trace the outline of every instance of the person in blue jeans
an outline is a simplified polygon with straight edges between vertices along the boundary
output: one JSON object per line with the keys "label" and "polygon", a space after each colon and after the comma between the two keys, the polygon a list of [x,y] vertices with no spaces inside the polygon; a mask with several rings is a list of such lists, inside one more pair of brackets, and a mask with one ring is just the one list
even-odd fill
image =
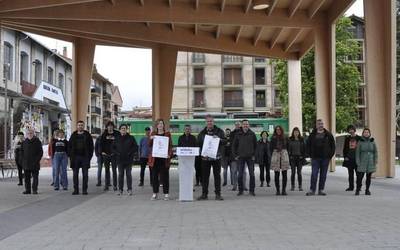
{"label": "person in blue jeans", "polygon": [[318,195],[327,195],[324,191],[328,168],[330,160],[334,156],[335,152],[335,141],[333,136],[328,130],[324,128],[324,123],[322,119],[318,119],[316,123],[316,128],[312,132],[309,137],[307,141],[307,151],[311,159],[312,171],[311,180],[310,191],[305,194],[308,196],[315,195],[317,183],[318,175],[319,173],[319,178]]}
{"label": "person in blue jeans", "polygon": [[52,161],[54,168],[55,171],[54,190],[58,191],[60,188],[60,175],[61,177],[61,185],[63,188],[63,190],[68,190],[67,166],[68,164],[68,142],[66,138],[65,139],[65,134],[63,130],[59,130],[57,134],[57,138],[54,138],[52,142],[53,157]]}
{"label": "person in blue jeans", "polygon": [[[145,136],[140,140],[139,147],[140,167],[141,165],[140,175],[140,179],[139,186],[143,186],[144,184],[145,170],[148,163],[148,159],[150,151],[148,143],[149,142],[151,130],[150,127],[146,127],[145,130]],[[152,187],[152,177],[151,179],[152,173],[152,168],[149,167],[150,184]]]}

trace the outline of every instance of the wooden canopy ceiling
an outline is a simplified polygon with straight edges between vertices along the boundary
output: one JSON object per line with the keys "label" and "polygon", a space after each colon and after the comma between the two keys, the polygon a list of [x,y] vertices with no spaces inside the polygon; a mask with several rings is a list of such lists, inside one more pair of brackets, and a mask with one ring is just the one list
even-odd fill
{"label": "wooden canopy ceiling", "polygon": [[[337,20],[355,0],[196,0],[4,0],[0,1],[0,23],[5,27],[39,34],[73,42],[78,37],[92,39],[103,45],[116,45],[152,48],[159,45],[177,46],[180,50],[214,53],[224,53],[268,57],[288,59],[298,59],[305,55],[313,46],[316,27],[323,25],[327,26]],[[259,2],[269,4],[268,9],[258,10],[252,9]]]}

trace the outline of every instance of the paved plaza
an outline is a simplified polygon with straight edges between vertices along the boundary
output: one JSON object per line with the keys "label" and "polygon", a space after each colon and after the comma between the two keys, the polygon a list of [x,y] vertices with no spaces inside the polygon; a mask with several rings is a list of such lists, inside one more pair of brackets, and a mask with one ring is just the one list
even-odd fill
{"label": "paved plaza", "polygon": [[[15,178],[0,180],[0,249],[50,249],[238,249],[400,249],[400,178],[388,179],[373,179],[371,188],[372,196],[362,195],[355,197],[353,192],[345,192],[346,185],[346,170],[339,166],[336,172],[329,173],[326,190],[329,196],[306,197],[305,192],[289,191],[287,197],[275,196],[275,188],[256,187],[256,197],[245,195],[238,198],[229,185],[223,188],[224,201],[215,201],[212,187],[208,201],[194,202],[178,202],[178,175],[176,169],[171,169],[171,201],[149,201],[152,192],[147,179],[143,188],[137,187],[140,169],[134,168],[134,195],[130,197],[125,195],[121,197],[112,192],[103,192],[101,187],[95,187],[96,168],[90,170],[89,196],[72,196],[71,191],[52,191],[50,169],[42,169],[39,187],[39,195],[23,196]],[[309,186],[310,168],[304,167],[304,187]],[[201,189],[196,187],[195,196],[200,195]],[[257,177],[256,186],[260,185]],[[400,170],[397,166],[398,177]]]}

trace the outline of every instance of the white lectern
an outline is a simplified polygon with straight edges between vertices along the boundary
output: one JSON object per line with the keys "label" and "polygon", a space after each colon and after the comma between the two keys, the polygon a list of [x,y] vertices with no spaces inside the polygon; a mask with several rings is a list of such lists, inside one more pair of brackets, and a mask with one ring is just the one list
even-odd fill
{"label": "white lectern", "polygon": [[193,181],[194,169],[195,157],[199,155],[199,147],[177,147],[177,153],[179,161],[178,170],[179,168],[179,201],[193,201]]}

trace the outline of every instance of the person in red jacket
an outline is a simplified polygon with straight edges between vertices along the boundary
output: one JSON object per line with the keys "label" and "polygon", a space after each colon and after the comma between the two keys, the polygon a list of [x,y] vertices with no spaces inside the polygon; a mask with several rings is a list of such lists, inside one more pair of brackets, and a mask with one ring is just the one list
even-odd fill
{"label": "person in red jacket", "polygon": [[153,142],[155,136],[165,136],[169,138],[168,156],[167,158],[153,157],[152,153],[149,154],[149,160],[148,164],[151,169],[152,167],[152,178],[153,194],[150,200],[156,200],[158,197],[160,182],[160,178],[163,185],[164,200],[169,200],[169,173],[170,161],[172,154],[172,140],[170,132],[165,128],[165,123],[163,119],[158,119],[155,123],[153,131],[151,134],[149,142],[150,152],[152,152]]}

